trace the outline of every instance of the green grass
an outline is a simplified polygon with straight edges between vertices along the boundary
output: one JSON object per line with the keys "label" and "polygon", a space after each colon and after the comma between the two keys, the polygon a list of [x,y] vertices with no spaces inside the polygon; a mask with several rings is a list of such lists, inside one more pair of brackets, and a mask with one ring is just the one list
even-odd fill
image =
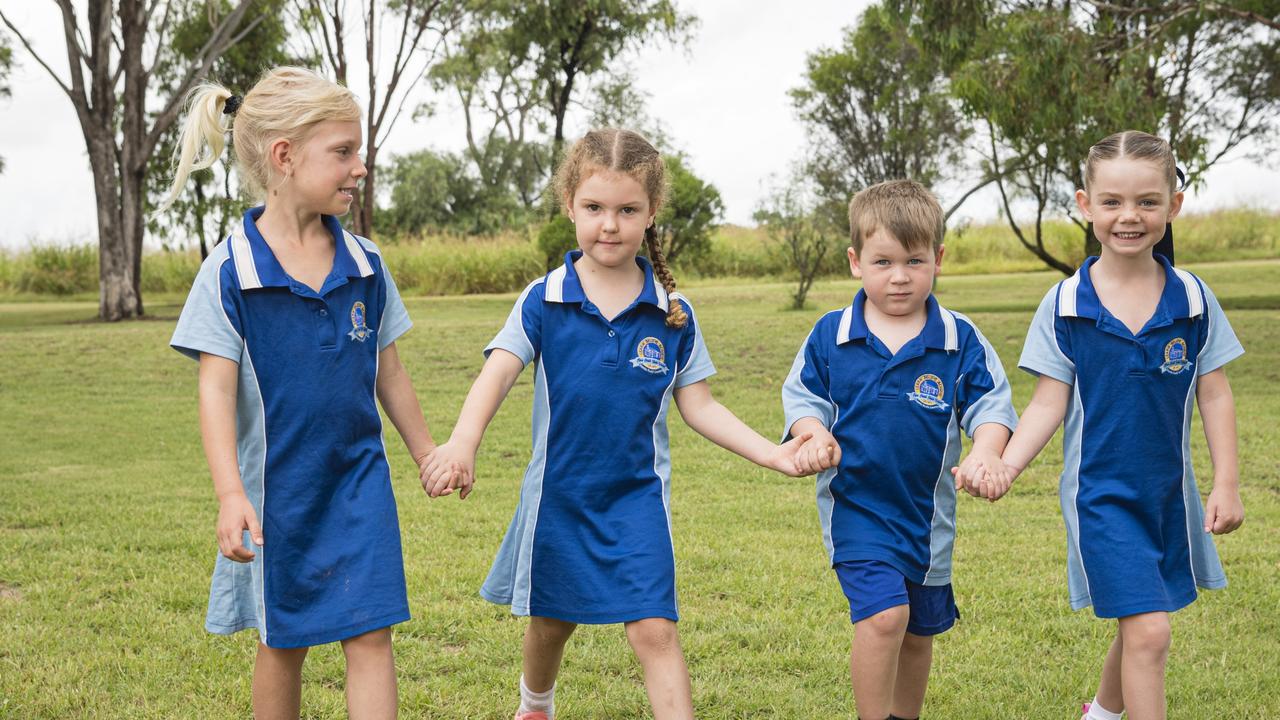
{"label": "green grass", "polygon": [[[94,322],[95,300],[0,304],[0,642],[0,718],[247,718],[255,635],[210,636],[201,629],[216,546],[212,530],[216,507],[201,450],[196,415],[196,366],[166,347],[182,296],[157,294],[149,300],[150,321],[111,325]],[[673,505],[684,644],[699,718],[849,718],[847,606],[825,562],[810,479],[792,480],[764,471],[713,446],[672,417]],[[963,621],[939,639],[925,715],[934,718],[1070,718],[1092,691],[1114,624],[1067,609],[1064,536],[1055,492],[1061,445],[1055,440],[1005,500],[993,505],[966,498],[960,503],[955,586]],[[1280,261],[1191,266],[1215,287],[1248,353],[1229,368],[1238,407],[1245,527],[1217,542],[1231,584],[1176,614],[1168,678],[1170,717],[1280,718],[1280,528],[1280,298],[1275,287]],[[403,718],[510,718],[524,622],[476,595],[513,511],[529,450],[530,373],[525,373],[495,420],[480,453],[476,493],[466,502],[424,497],[398,438],[388,437],[399,505],[413,619],[395,630]],[[797,348],[820,313],[847,303],[855,287],[848,281],[818,283],[806,311],[786,311],[790,284],[700,281],[687,284],[720,374],[711,381],[717,398],[768,437],[781,431],[780,387]],[[417,326],[399,345],[437,435],[445,436],[481,363],[480,350],[501,325],[513,295],[409,299]],[[563,718],[644,717],[648,714],[641,674],[619,626],[582,627],[568,648],[557,700]],[[938,294],[945,305],[970,314],[993,342],[1010,372],[1019,409],[1030,397],[1031,379],[1013,369],[1032,310],[1056,274],[942,277]],[[305,669],[304,716],[344,718],[342,653],[329,645],[313,651]],[[1209,478],[1208,455],[1197,424],[1194,446],[1198,474]]]}

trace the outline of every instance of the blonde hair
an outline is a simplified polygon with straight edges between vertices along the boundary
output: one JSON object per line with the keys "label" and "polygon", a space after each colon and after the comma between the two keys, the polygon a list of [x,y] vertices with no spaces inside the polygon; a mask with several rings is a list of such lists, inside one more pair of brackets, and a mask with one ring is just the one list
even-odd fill
{"label": "blonde hair", "polygon": [[162,212],[172,204],[192,172],[208,168],[223,154],[228,130],[232,132],[237,167],[243,187],[256,198],[264,198],[271,176],[269,146],[281,137],[296,145],[305,142],[316,124],[328,120],[359,121],[362,114],[359,104],[351,91],[313,71],[299,67],[283,66],[268,70],[244,97],[233,117],[223,112],[233,92],[215,83],[205,83],[192,90],[175,154],[175,174],[168,193],[155,212]]}
{"label": "blonde hair", "polygon": [[1145,132],[1133,130],[1126,130],[1108,136],[1091,147],[1086,160],[1084,171],[1085,190],[1088,191],[1095,175],[1096,167],[1100,162],[1123,157],[1139,160],[1144,160],[1154,163],[1166,177],[1170,188],[1170,195],[1176,192],[1178,187],[1176,163],[1170,144],[1161,138]]}
{"label": "blonde hair", "polygon": [[[571,206],[574,194],[582,182],[598,172],[605,171],[627,175],[637,181],[645,191],[650,204],[650,210],[656,215],[666,201],[667,183],[665,164],[658,150],[641,135],[631,130],[613,128],[593,129],[570,147],[557,170],[554,181],[555,191],[566,207]],[[670,297],[676,290],[676,282],[666,262],[654,227],[650,226],[645,230],[644,240],[656,277],[667,292],[669,299],[666,323],[669,327],[680,328],[687,324],[687,315],[677,299]]]}
{"label": "blonde hair", "polygon": [[891,180],[868,187],[854,195],[849,204],[849,222],[851,234],[851,244],[855,253],[860,254],[865,240],[878,229],[888,232],[907,250],[928,245],[935,253],[941,245],[945,231],[945,217],[937,198],[920,183],[909,180]]}

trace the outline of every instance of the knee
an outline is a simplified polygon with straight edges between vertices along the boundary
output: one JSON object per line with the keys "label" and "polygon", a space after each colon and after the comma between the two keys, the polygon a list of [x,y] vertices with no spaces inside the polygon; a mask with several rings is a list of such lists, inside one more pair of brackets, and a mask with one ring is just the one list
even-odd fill
{"label": "knee", "polygon": [[905,632],[903,637],[902,646],[902,652],[912,654],[921,654],[931,652],[933,641],[933,637],[916,635],[909,632]]}
{"label": "knee", "polygon": [[633,648],[638,655],[665,655],[674,651],[679,653],[679,643],[677,627],[673,621],[663,618],[649,618],[627,623],[626,628],[628,639]]}
{"label": "knee", "polygon": [[1120,619],[1122,653],[1133,654],[1150,659],[1163,660],[1168,654],[1171,643],[1171,629],[1167,613],[1148,613]]}
{"label": "knee", "polygon": [[855,632],[866,632],[878,638],[903,638],[909,619],[909,607],[905,605],[899,605],[882,611],[862,620],[855,624]]}

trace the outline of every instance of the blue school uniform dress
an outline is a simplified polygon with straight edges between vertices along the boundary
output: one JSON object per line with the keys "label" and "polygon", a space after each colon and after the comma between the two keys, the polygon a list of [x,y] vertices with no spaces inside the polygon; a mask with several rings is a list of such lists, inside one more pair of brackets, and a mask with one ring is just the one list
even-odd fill
{"label": "blue school uniform dress", "polygon": [[263,208],[249,210],[227,240],[214,248],[199,271],[170,343],[178,351],[197,360],[202,352],[230,359],[239,364],[236,411],[237,457],[244,489],[262,525],[264,547],[253,546],[246,532],[243,543],[257,554],[250,564],[239,563],[217,556],[205,624],[208,631],[223,634],[256,627],[263,643],[274,648],[303,647],[345,639],[409,619],[398,522],[375,393],[379,352],[411,327],[408,314],[374,244],[345,232],[334,217],[322,218],[335,240],[334,266],[319,293],[287,275],[254,225]]}
{"label": "blue school uniform dress", "polygon": [[962,431],[970,435],[985,423],[997,423],[1012,429],[1016,424],[1007,378],[993,348],[967,317],[941,307],[932,295],[926,302],[927,319],[923,331],[894,354],[868,330],[864,314],[867,294],[860,289],[851,305],[820,317],[798,354],[782,390],[787,432],[800,418],[814,417],[830,430],[843,451],[839,465],[817,475],[817,502],[824,542],[832,565],[863,561],[885,562],[913,584],[939,587],[950,583],[955,532],[956,493],[951,468],[959,463]]}
{"label": "blue school uniform dress", "polygon": [[[678,620],[670,507],[670,457],[666,419],[673,391],[711,376],[715,372],[689,302],[677,294],[668,295],[643,257],[635,259],[644,272],[644,288],[632,304],[609,321],[585,295],[573,264],[582,251],[568,252],[564,265],[531,283],[519,297],[505,325],[484,352],[501,349],[536,367],[532,420],[533,455],[523,478],[518,507],[480,594],[491,602],[510,605],[513,615],[548,617],[576,623],[615,623],[655,617]],[[689,319],[684,328],[668,328],[665,320],[671,302],[681,302]]]}
{"label": "blue school uniform dress", "polygon": [[1196,587],[1221,588],[1227,583],[1211,538],[1203,529],[1203,509],[1195,482],[1190,451],[1191,424],[1197,377],[1216,370],[1244,352],[1214,295],[1199,279],[1157,255],[1166,275],[1165,286],[1153,316],[1136,336],[1102,306],[1089,276],[1096,257],[1088,258],[1076,274],[1054,286],[1045,296],[1032,320],[1019,366],[1033,374],[1047,376],[1072,386],[1063,435],[1064,467],[1060,480],[1060,501],[1067,531],[1069,599],[1074,610],[1092,605],[1097,616],[1111,618],[1147,612],[1178,610],[1196,599]]}

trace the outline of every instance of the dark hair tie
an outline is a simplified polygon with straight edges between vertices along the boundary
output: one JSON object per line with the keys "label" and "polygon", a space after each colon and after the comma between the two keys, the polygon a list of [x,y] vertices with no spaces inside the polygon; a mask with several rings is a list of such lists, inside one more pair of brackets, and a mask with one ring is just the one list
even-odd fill
{"label": "dark hair tie", "polygon": [[1179,182],[1178,191],[1185,189],[1187,181],[1186,176],[1183,170],[1175,166],[1175,172]]}
{"label": "dark hair tie", "polygon": [[229,98],[226,99],[222,113],[226,115],[234,114],[239,108],[244,100],[241,96],[232,94]]}

